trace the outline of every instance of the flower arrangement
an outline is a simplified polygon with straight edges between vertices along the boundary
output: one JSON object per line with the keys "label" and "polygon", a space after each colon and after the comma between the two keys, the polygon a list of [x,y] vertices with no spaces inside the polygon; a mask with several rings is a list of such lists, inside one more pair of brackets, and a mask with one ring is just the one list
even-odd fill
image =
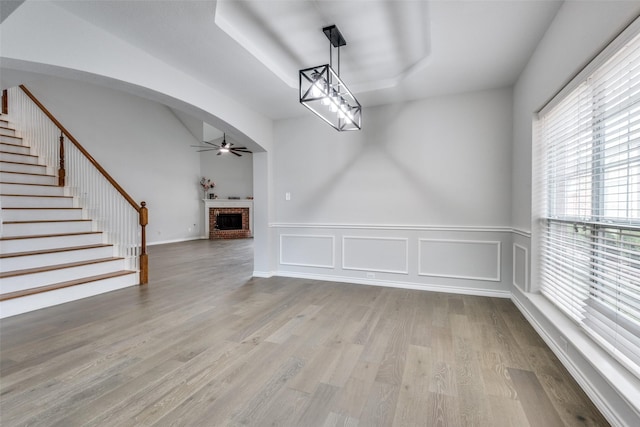
{"label": "flower arrangement", "polygon": [[207,191],[215,187],[215,183],[209,179],[205,177],[202,177],[201,181],[200,179],[200,184],[202,188],[206,198]]}

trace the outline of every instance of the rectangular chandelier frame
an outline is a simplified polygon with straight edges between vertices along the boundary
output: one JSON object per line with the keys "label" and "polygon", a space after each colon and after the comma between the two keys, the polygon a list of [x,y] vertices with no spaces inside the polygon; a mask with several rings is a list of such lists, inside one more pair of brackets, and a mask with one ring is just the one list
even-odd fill
{"label": "rectangular chandelier frame", "polygon": [[299,70],[299,102],[338,131],[360,130],[362,117],[361,105],[349,90],[329,64]]}

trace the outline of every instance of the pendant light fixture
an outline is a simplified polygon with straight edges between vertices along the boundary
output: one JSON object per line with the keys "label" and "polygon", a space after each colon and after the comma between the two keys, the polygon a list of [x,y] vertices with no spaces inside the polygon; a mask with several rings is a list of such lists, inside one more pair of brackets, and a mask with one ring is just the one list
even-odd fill
{"label": "pendant light fixture", "polygon": [[[336,26],[332,25],[322,29],[329,40],[330,63],[305,69],[299,71],[299,102],[309,109],[326,122],[339,131],[356,130],[361,130],[361,106],[340,78],[340,46],[346,45],[346,41]],[[332,58],[333,48],[337,48],[337,74],[332,67]]]}

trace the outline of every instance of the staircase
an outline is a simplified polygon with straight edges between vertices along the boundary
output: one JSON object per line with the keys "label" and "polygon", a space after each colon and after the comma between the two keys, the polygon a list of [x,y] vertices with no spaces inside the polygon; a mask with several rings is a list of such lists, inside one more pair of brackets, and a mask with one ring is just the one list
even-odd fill
{"label": "staircase", "polygon": [[138,284],[137,272],[125,269],[125,259],[114,256],[114,247],[106,243],[102,232],[96,231],[94,222],[84,217],[83,211],[73,197],[68,196],[65,188],[57,185],[58,177],[47,174],[47,169],[31,151],[5,117],[0,115],[0,189],[1,225],[0,234],[0,318],[6,317]]}

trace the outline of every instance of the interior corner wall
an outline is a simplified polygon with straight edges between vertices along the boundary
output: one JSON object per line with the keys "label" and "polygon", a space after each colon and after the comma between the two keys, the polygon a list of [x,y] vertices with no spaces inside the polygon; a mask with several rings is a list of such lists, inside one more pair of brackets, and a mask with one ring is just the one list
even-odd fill
{"label": "interior corner wall", "polygon": [[137,202],[146,201],[149,212],[149,224],[147,228],[147,242],[151,244],[192,239],[200,237],[203,226],[200,220],[202,192],[199,185],[200,175],[199,155],[190,145],[199,143],[166,106],[122,92],[86,83],[56,78],[48,78],[44,80],[30,82],[28,87],[34,94],[89,152]]}
{"label": "interior corner wall", "polygon": [[[613,372],[619,372],[620,378],[628,378],[633,376],[609,355],[598,361],[594,358],[597,352],[580,343],[585,340],[583,332],[572,332],[556,319],[564,316],[541,297],[539,293],[529,291],[538,289],[536,244],[529,232],[536,233],[532,226],[532,188],[533,116],[540,109],[619,33],[640,14],[640,3],[636,1],[591,1],[587,2],[567,1],[561,7],[518,80],[514,88],[513,113],[513,153],[512,222],[514,229],[522,231],[514,237],[514,263],[512,298],[521,310],[613,425],[640,425],[640,407],[637,400],[639,387],[631,394],[627,395],[619,388]],[[610,373],[602,373],[605,366]]]}
{"label": "interior corner wall", "polygon": [[508,296],[511,273],[510,185],[511,171],[512,92],[509,88],[447,96],[363,109],[363,131],[338,133],[309,112],[298,118],[279,121],[275,124],[273,159],[274,214],[271,226],[275,231],[273,247],[277,257],[277,274],[321,279],[486,295]]}

